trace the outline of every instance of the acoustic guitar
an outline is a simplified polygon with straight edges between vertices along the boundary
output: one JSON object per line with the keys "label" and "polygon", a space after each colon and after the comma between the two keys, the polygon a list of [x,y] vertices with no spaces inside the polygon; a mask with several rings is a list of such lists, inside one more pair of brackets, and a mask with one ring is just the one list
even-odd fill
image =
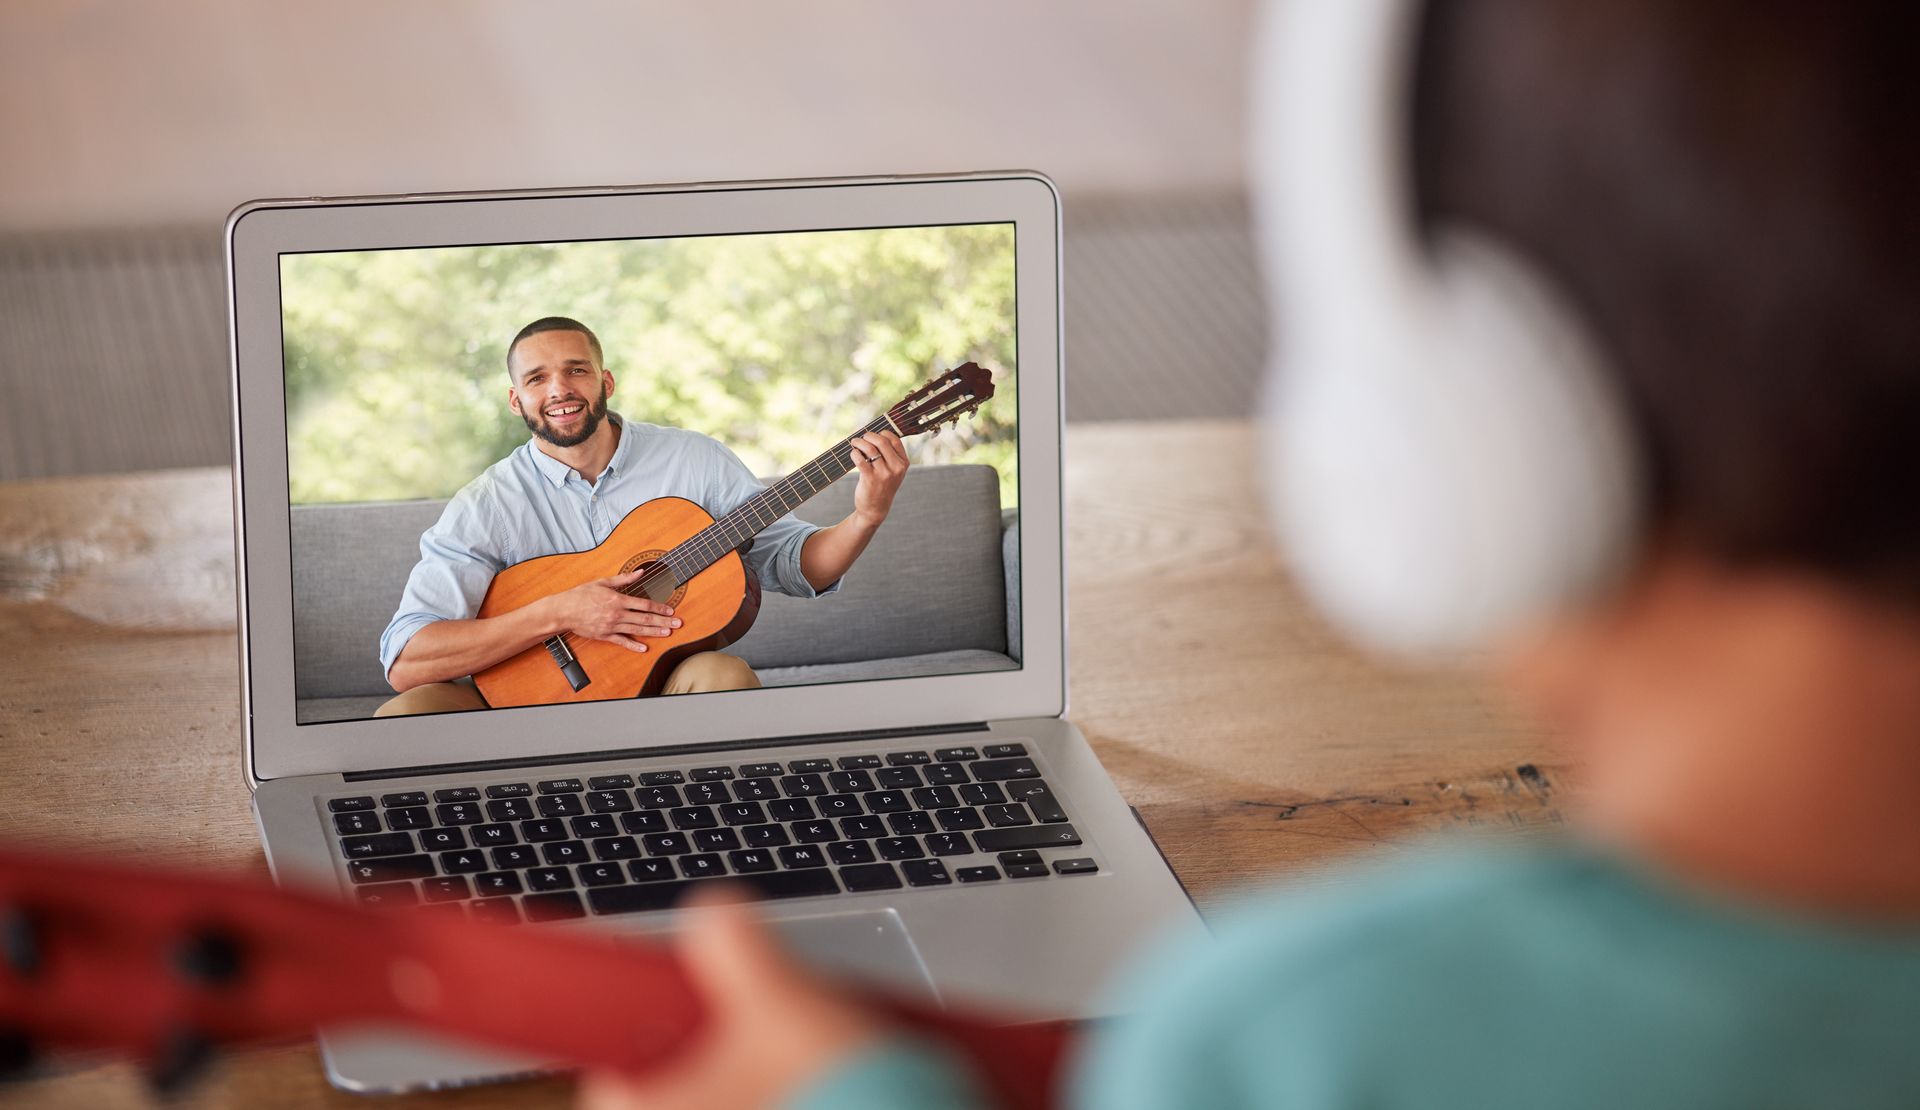
{"label": "acoustic guitar", "polygon": [[562,632],[473,675],[486,703],[495,708],[633,697],[658,693],[674,667],[686,656],[727,646],[745,636],[759,609],[759,585],[741,555],[757,534],[852,470],[850,441],[858,435],[891,431],[904,438],[934,431],[975,411],[995,392],[991,371],[971,361],[933,378],[813,460],[717,519],[692,501],[675,497],[656,498],[631,510],[603,543],[587,551],[546,556],[517,563],[495,575],[477,616],[493,617],[594,580],[639,570],[643,573],[623,591],[671,605],[683,625],[667,637],[648,640],[650,650],[639,654],[619,645]]}
{"label": "acoustic guitar", "polygon": [[[448,904],[382,910],[328,900],[251,881],[0,849],[0,1080],[26,1071],[52,1052],[109,1052],[140,1059],[158,1090],[169,1095],[200,1072],[220,1045],[310,1037],[319,1028],[403,1025],[550,1062],[554,1070],[583,1066],[643,1076],[697,1042],[706,1018],[700,993],[667,948],[575,929],[531,928],[475,921]],[[1039,1110],[1053,1103],[1071,1028],[1062,1022],[1028,1024],[937,1009],[869,992],[858,997],[897,1025],[945,1044],[969,1062],[986,1089],[1010,1109]]]}

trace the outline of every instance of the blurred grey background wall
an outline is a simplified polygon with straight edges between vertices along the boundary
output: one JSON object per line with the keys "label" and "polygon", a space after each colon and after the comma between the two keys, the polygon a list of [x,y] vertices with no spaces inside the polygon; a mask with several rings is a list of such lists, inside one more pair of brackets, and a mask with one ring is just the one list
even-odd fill
{"label": "blurred grey background wall", "polygon": [[256,0],[10,0],[0,6],[0,359],[13,399],[0,418],[0,479],[226,462],[226,344],[219,232],[227,210],[247,198],[1026,167],[1052,174],[1066,196],[1068,420],[1244,414],[1265,340],[1243,192],[1246,54],[1253,0],[978,0],[964,5],[881,0],[749,4],[418,0],[411,2],[260,3]]}

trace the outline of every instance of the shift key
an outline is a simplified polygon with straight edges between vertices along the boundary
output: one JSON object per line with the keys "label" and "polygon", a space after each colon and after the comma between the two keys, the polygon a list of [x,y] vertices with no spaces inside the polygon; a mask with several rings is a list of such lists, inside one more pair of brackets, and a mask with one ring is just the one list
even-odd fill
{"label": "shift key", "polygon": [[1082,841],[1072,824],[1047,824],[983,830],[972,833],[977,850],[984,853],[1081,845]]}
{"label": "shift key", "polygon": [[368,883],[426,878],[436,874],[433,858],[423,854],[353,861],[346,866],[353,883]]}

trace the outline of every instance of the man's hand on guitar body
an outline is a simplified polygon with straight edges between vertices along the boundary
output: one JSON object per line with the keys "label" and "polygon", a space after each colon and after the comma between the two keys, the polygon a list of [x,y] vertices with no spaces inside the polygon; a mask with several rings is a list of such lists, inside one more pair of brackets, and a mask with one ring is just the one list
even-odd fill
{"label": "man's hand on guitar body", "polygon": [[642,637],[667,637],[682,625],[671,607],[645,597],[623,593],[622,589],[638,579],[641,571],[634,571],[589,582],[554,595],[536,604],[545,606],[545,619],[558,631],[613,643],[636,652],[644,652],[649,649]]}

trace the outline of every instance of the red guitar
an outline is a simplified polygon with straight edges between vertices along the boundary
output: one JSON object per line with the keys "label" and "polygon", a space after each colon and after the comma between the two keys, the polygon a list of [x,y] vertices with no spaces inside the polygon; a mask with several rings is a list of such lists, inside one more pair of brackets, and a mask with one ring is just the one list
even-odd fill
{"label": "red guitar", "polygon": [[[190,1077],[218,1044],[312,1036],[316,1027],[397,1022],[568,1065],[646,1073],[698,1038],[704,1018],[700,997],[667,951],[585,933],[507,927],[416,911],[371,910],[246,882],[78,860],[0,852],[0,1070],[27,1062],[41,1049],[107,1050],[144,1059],[163,1090]],[[900,1024],[943,1041],[963,1055],[1006,1107],[1034,1110],[1050,1105],[1068,1031],[1063,1023],[1013,1025],[872,996],[866,1000]]]}

